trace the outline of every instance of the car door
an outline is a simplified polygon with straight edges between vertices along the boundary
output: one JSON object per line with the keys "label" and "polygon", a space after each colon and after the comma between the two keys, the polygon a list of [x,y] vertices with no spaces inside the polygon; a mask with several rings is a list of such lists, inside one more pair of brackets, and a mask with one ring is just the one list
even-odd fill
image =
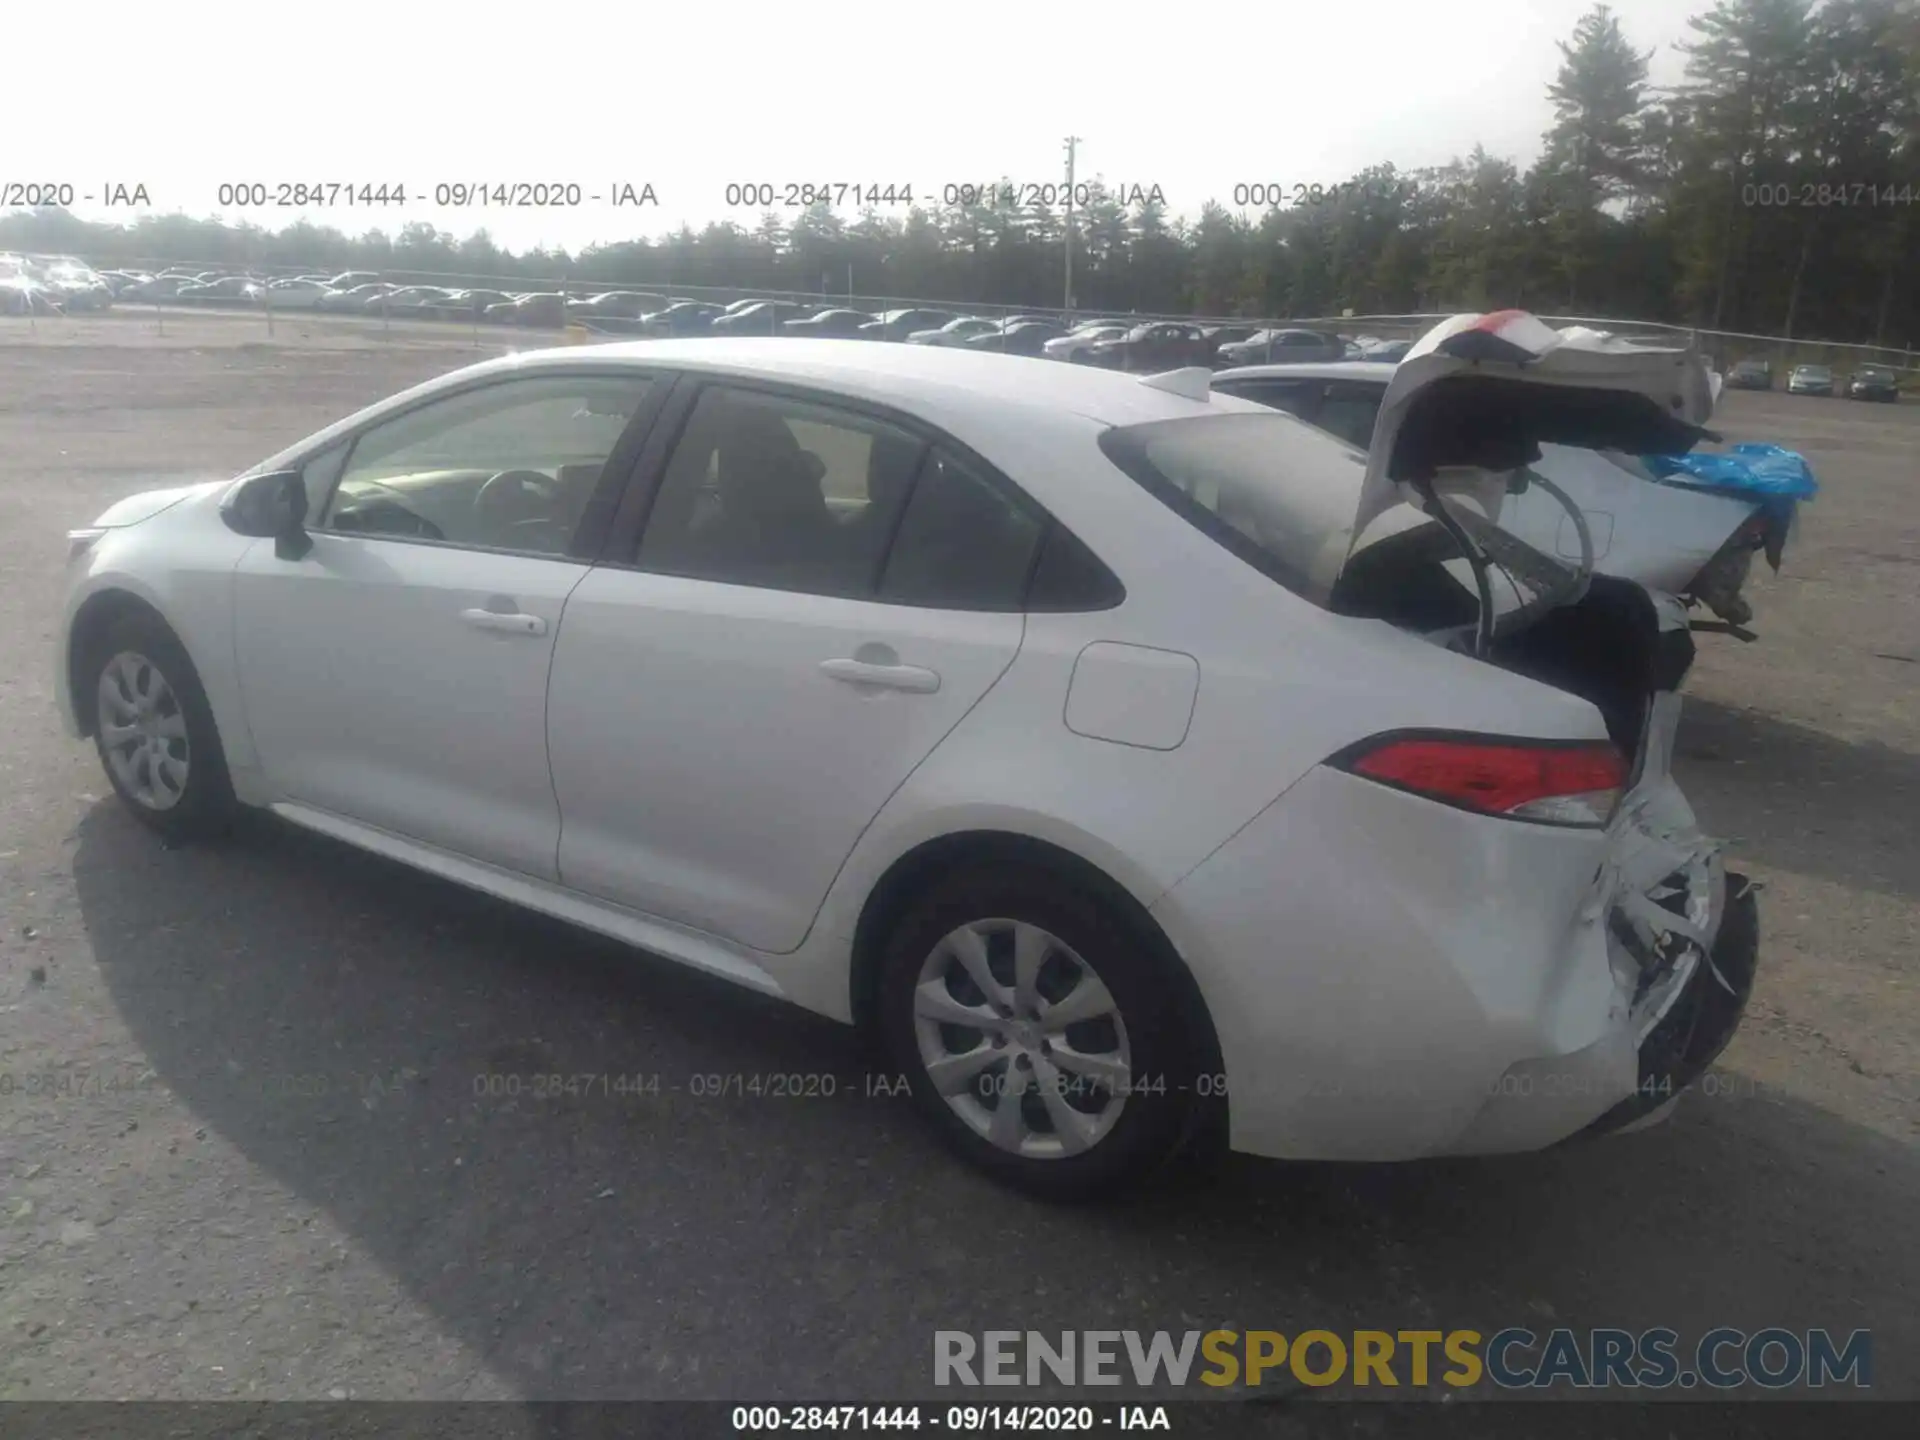
{"label": "car door", "polygon": [[821,396],[707,383],[689,400],[678,441],[651,445],[632,504],[645,507],[622,517],[614,550],[573,592],[555,656],[547,727],[562,821],[559,874],[568,887],[765,952],[784,953],[801,944],[840,865],[890,795],[1004,673],[1022,642],[1021,589],[1042,522],[978,464],[917,427]]}
{"label": "car door", "polygon": [[298,559],[281,558],[270,540],[248,550],[235,575],[236,650],[246,714],[263,777],[275,796],[536,877],[553,879],[559,822],[546,756],[545,705],[549,665],[566,598],[581,580],[659,394],[648,377],[628,369],[494,378],[387,417],[307,460],[311,551]]}

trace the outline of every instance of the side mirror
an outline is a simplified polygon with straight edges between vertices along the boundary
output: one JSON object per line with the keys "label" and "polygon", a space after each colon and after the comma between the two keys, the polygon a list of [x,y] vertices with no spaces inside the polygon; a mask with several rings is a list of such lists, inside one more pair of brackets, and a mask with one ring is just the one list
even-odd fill
{"label": "side mirror", "polygon": [[282,559],[299,560],[313,548],[305,529],[307,502],[304,480],[299,471],[277,471],[251,476],[229,493],[220,506],[222,518],[229,528],[243,536],[275,539],[275,555]]}

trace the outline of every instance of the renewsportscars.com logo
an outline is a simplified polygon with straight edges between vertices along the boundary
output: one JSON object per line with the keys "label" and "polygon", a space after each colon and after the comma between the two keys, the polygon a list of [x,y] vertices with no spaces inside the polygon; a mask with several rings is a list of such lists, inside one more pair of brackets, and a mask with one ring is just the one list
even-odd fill
{"label": "renewsportscars.com logo", "polygon": [[940,1386],[1185,1386],[1195,1382],[1215,1388],[1290,1383],[1312,1386],[1423,1387],[1436,1382],[1451,1387],[1634,1389],[1693,1388],[1871,1386],[1871,1333],[1855,1329],[1839,1341],[1827,1330],[1713,1328],[1688,1347],[1672,1329],[1555,1329],[1543,1334],[1516,1326],[1485,1335],[1474,1330],[1232,1331],[937,1331],[934,1336],[934,1382]]}

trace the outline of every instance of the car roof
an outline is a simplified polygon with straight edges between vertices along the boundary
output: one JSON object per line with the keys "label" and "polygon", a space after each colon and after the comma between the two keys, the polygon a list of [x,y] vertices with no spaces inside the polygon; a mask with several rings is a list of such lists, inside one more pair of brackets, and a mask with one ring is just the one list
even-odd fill
{"label": "car roof", "polygon": [[483,374],[605,364],[651,369],[659,367],[829,391],[856,401],[898,408],[943,428],[985,452],[1012,410],[1034,428],[1083,430],[1089,419],[1104,427],[1192,417],[1247,407],[1248,401],[1223,395],[1216,401],[1190,399],[1144,383],[1137,375],[1032,358],[946,347],[876,346],[859,340],[719,336],[627,341],[520,352],[451,373],[407,393],[423,398],[430,392]]}
{"label": "car roof", "polygon": [[1397,369],[1396,362],[1356,360],[1301,363],[1279,363],[1233,367],[1215,373],[1215,381],[1237,378],[1348,379],[1389,383]]}

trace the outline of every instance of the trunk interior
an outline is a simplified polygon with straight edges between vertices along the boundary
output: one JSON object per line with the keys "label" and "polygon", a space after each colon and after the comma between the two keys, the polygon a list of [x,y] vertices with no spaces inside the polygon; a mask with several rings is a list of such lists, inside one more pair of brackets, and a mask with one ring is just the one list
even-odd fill
{"label": "trunk interior", "polygon": [[[1496,633],[1488,662],[1584,698],[1599,708],[1614,742],[1637,768],[1652,700],[1660,691],[1676,691],[1694,660],[1693,640],[1686,629],[1663,629],[1659,610],[1645,589],[1634,582],[1593,574],[1581,599]],[[1446,533],[1430,527],[1390,538],[1356,553],[1338,580],[1328,607],[1341,614],[1378,619],[1427,635],[1473,626],[1479,603],[1444,566],[1460,553]]]}
{"label": "trunk interior", "polygon": [[1694,643],[1686,629],[1663,631],[1658,611],[1645,590],[1635,583],[1604,576],[1594,576],[1585,596],[1575,604],[1556,609],[1516,633],[1496,639],[1489,659],[1496,665],[1587,699],[1601,711],[1613,742],[1637,765],[1650,704],[1657,693],[1677,690],[1694,659]]}

